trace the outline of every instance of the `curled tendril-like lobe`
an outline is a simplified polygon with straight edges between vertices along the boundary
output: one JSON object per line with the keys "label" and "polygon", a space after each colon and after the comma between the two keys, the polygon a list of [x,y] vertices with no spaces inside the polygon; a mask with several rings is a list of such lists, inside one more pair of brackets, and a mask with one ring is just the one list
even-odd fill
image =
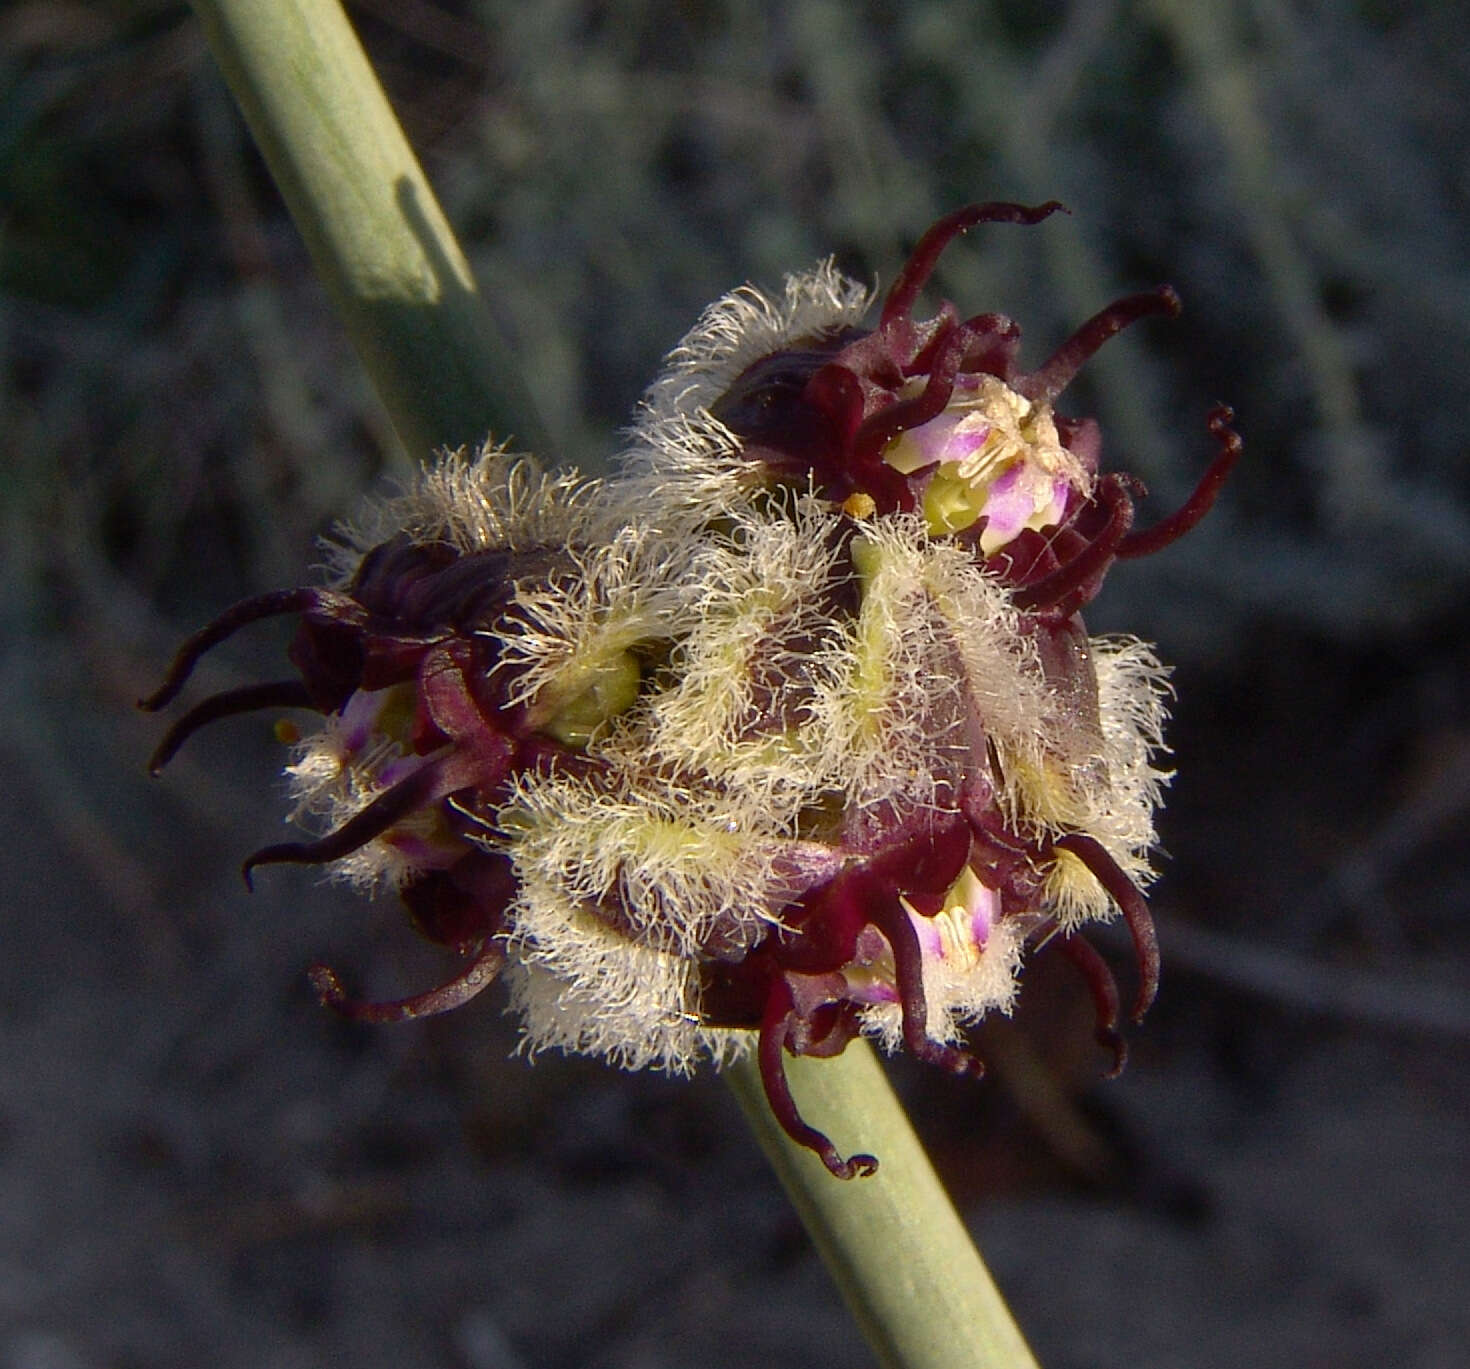
{"label": "curled tendril-like lobe", "polygon": [[1188,501],[1163,521],[1135,530],[1136,479],[1102,468],[1099,426],[1053,409],[1078,367],[1123,326],[1180,308],[1170,288],[1130,296],[1096,314],[1033,372],[1022,369],[1018,326],[998,313],[916,315],[920,295],[952,241],[978,224],[1036,225],[1062,207],[994,203],[959,209],[928,230],[867,327],[870,294],[824,265],[771,298],[747,287],[710,306],[650,389],[619,473],[597,482],[495,449],[442,456],[407,493],[374,508],[330,550],[332,582],[247,599],[186,640],[147,709],[172,704],[207,653],[261,619],[295,615],[291,678],[223,691],[183,712],[153,754],[155,773],[205,724],[262,710],[300,710],[316,720],[287,765],[303,839],[264,846],[244,866],[309,863],[361,885],[394,887],[417,928],[458,960],[441,984],[388,1002],[359,1000],[322,964],[309,972],[322,1003],[357,1022],[394,1023],[450,1010],[502,979],[531,1051],[555,1048],[679,1072],[753,1051],[774,1118],[841,1179],[872,1173],[875,1156],[844,1156],[799,1114],[785,1076],[788,1055],[833,1056],[861,1034],[962,1077],[982,1073],[964,1035],[986,1013],[1011,1009],[1025,957],[1054,940],[1091,992],[1097,1036],[1116,1074],[1126,1059],[1114,972],[1085,936],[1088,924],[1121,917],[1132,938],[1138,980],[1130,1015],[1140,1019],[1158,991],[1158,942],[1144,897],[1159,793],[1165,670],[1140,641],[1089,637],[1080,617],[1116,559],[1159,552],[1204,516],[1241,451],[1226,407],[1209,415],[1218,452]]}
{"label": "curled tendril-like lobe", "polygon": [[1112,1062],[1108,1077],[1120,1075],[1127,1061],[1127,1043],[1119,1028],[1120,1001],[1116,981],[1106,961],[1082,934],[1075,933],[1060,939],[1061,950],[1085,978],[1093,998],[1096,1022],[1095,1038],[1099,1045],[1112,1054]]}
{"label": "curled tendril-like lobe", "polygon": [[156,777],[191,736],[207,724],[231,716],[268,709],[313,709],[310,693],[299,679],[287,679],[240,687],[213,695],[185,713],[169,728],[148,762],[149,773]]}
{"label": "curled tendril-like lobe", "polygon": [[1055,841],[1056,848],[1070,852],[1078,857],[1122,910],[1134,947],[1139,973],[1139,984],[1131,1011],[1135,1023],[1141,1022],[1157,996],[1159,977],[1159,951],[1156,930],[1143,895],[1096,838],[1080,833],[1071,833]]}
{"label": "curled tendril-like lobe", "polygon": [[1161,286],[1157,290],[1129,296],[1110,305],[1085,323],[1036,371],[1024,377],[1016,388],[1033,403],[1048,403],[1055,399],[1075,377],[1083,364],[1110,338],[1133,322],[1151,315],[1177,316],[1182,310],[1182,301],[1170,286]]}
{"label": "curled tendril-like lobe", "polygon": [[1230,426],[1234,420],[1234,411],[1229,405],[1220,404],[1212,410],[1207,421],[1209,430],[1218,443],[1218,452],[1190,496],[1180,508],[1148,529],[1125,536],[1119,544],[1116,553],[1119,558],[1132,558],[1156,553],[1187,533],[1207,514],[1244,449],[1242,441]]}
{"label": "curled tendril-like lobe", "polygon": [[830,1140],[821,1132],[802,1120],[787,1082],[783,1060],[785,1052],[813,1054],[801,1029],[811,1020],[799,1016],[788,979],[773,979],[766,999],[758,1036],[759,1070],[767,1100],[778,1123],[793,1141],[815,1152],[834,1176],[843,1179],[868,1176],[877,1170],[878,1162],[874,1156],[861,1154],[843,1158]]}
{"label": "curled tendril-like lobe", "polygon": [[487,941],[477,947],[465,967],[444,983],[427,991],[389,1002],[367,1002],[350,998],[334,970],[320,963],[309,968],[309,978],[323,1005],[354,1021],[368,1023],[400,1022],[450,1011],[468,1003],[494,981],[504,963],[505,953],[501,945]]}

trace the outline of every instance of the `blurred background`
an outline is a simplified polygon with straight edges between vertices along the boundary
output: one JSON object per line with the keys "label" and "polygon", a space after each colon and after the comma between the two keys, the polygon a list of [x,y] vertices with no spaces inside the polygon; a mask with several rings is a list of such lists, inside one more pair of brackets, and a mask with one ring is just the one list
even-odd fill
{"label": "blurred background", "polygon": [[[932,218],[973,199],[1065,200],[1070,219],[976,232],[945,255],[936,286],[966,313],[1001,309],[1022,323],[1032,363],[1113,296],[1171,281],[1188,311],[1110,342],[1066,400],[1103,421],[1109,464],[1140,473],[1164,513],[1210,457],[1203,417],[1216,399],[1235,404],[1248,456],[1208,523],[1160,557],[1118,567],[1091,624],[1147,636],[1178,669],[1165,873],[1155,898],[1165,986],[1121,1080],[1103,1081],[1080,985],[1040,956],[1016,1018],[981,1031],[990,1080],[959,1085],[895,1061],[893,1075],[1047,1369],[1461,1365],[1470,1334],[1463,1261],[1470,1216],[1470,867],[1470,638],[1458,616],[1470,583],[1468,5],[1256,0],[1230,5],[992,0],[537,0],[362,0],[350,11],[510,337],[559,460],[604,465],[663,354],[710,299],[747,278],[768,285],[830,253],[853,275],[886,283]],[[237,862],[281,832],[280,750],[265,719],[225,723],[193,741],[158,783],[143,773],[161,725],[135,712],[182,635],[240,596],[302,581],[318,535],[368,491],[407,470],[185,6],[163,0],[13,0],[0,11],[0,677],[11,726],[0,738],[0,1369],[283,1369],[332,1363],[484,1369],[821,1369],[870,1361],[719,1081],[620,1076],[584,1061],[520,1060],[494,989],[454,1016],[396,1029],[354,1029],[316,1008],[302,969],[320,957],[379,995],[413,991],[446,967],[407,933],[392,899],[366,906],[296,870],[267,870],[247,897]],[[215,653],[193,694],[275,674],[288,627],[269,623]]]}

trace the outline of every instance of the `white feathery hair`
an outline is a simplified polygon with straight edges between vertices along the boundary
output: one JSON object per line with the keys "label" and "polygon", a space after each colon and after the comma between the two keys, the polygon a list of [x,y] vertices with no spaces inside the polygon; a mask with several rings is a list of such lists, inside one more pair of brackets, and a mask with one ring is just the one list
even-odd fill
{"label": "white feathery hair", "polygon": [[841,779],[850,803],[862,806],[886,802],[922,806],[936,801],[941,781],[947,778],[946,752],[958,756],[962,742],[963,682],[956,667],[955,641],[927,586],[927,574],[935,558],[961,553],[931,541],[917,516],[900,515],[865,522],[857,555],[865,564],[860,612],[841,632],[835,648],[817,650],[811,724],[831,739],[829,745],[843,758]]}
{"label": "white feathery hair", "polygon": [[523,900],[533,898],[542,914],[543,931],[555,919],[559,924],[547,943],[525,943],[508,963],[502,976],[509,987],[509,1011],[521,1020],[520,1049],[531,1056],[548,1049],[603,1058],[615,1066],[630,1070],[652,1068],[687,1076],[706,1058],[719,1066],[745,1053],[751,1045],[748,1032],[708,1028],[700,1022],[697,965],[687,958],[631,943],[589,914],[560,902],[545,891],[523,890]]}
{"label": "white feathery hair", "polygon": [[1155,767],[1153,758],[1167,751],[1162,730],[1167,719],[1168,673],[1148,644],[1129,636],[1101,636],[1090,639],[1098,683],[1104,783],[1098,784],[1085,819],[1085,831],[1094,836],[1135,883],[1146,886],[1154,876],[1147,857],[1156,840],[1154,816],[1172,772]]}
{"label": "white feathery hair", "polygon": [[[762,828],[759,810],[730,811],[710,788],[690,790],[670,781],[658,788],[644,775],[636,786],[631,775],[617,791],[590,777],[529,773],[520,776],[497,821],[517,871],[519,891],[513,912],[511,1006],[522,1017],[522,1047],[532,1053],[551,1048],[604,1057],[617,1066],[689,1073],[703,1058],[722,1063],[748,1050],[749,1033],[703,1027],[699,1017],[699,965],[711,932],[751,941],[778,923],[777,914],[793,895],[791,869],[806,860],[820,877],[834,873],[842,857],[824,845],[786,840]],[[593,910],[599,905],[618,907],[628,924],[616,928]]]}
{"label": "white feathery hair", "polygon": [[472,453],[467,448],[437,453],[408,487],[384,498],[369,500],[356,520],[339,524],[322,546],[335,583],[349,582],[366,551],[403,533],[417,543],[444,542],[466,554],[495,549],[521,550],[532,547],[566,545],[590,541],[610,515],[608,492],[603,482],[583,477],[574,467],[547,472],[533,456],[515,453],[488,441]]}
{"label": "white feathery hair", "polygon": [[[1006,814],[1023,827],[1048,835],[1073,830],[1094,837],[1132,883],[1143,889],[1155,878],[1149,857],[1156,840],[1154,816],[1170,774],[1154,766],[1152,758],[1165,749],[1162,732],[1166,718],[1167,672],[1148,645],[1132,637],[1089,638],[1088,651],[1097,682],[1097,728],[1072,742],[1090,747],[1091,764],[1069,765],[1033,746],[1023,758],[1018,747],[1001,756],[1009,784],[1001,799]],[[1111,920],[1119,909],[1090,870],[1073,854],[1062,849],[1044,871],[1044,900],[1065,932],[1092,920]],[[1078,730],[1078,723],[1062,712],[1036,733],[1043,742]]]}
{"label": "white feathery hair", "polygon": [[[519,879],[511,932],[511,1009],[521,1017],[523,1048],[532,1054],[547,1049],[600,1056],[623,1068],[689,1073],[705,1058],[721,1064],[749,1049],[748,1033],[708,1028],[700,1023],[699,978],[702,944],[717,921],[733,925],[751,939],[776,923],[776,912],[791,897],[787,879],[776,865],[798,845],[754,832],[749,813],[733,821],[713,796],[669,787],[654,793],[646,783],[615,793],[587,778],[529,773],[520,777],[499,819]],[[629,925],[616,928],[594,910],[611,903],[624,912]],[[810,859],[836,865],[830,851],[804,842]]]}
{"label": "white feathery hair", "polygon": [[[609,779],[531,772],[518,777],[496,823],[509,837],[506,847],[524,887],[550,892],[553,904],[615,906],[628,925],[623,938],[694,958],[706,953],[712,936],[729,943],[752,942],[779,924],[779,912],[805,884],[837,872],[843,855],[828,845],[785,838],[773,829],[756,806],[746,802],[729,803],[720,791],[624,772]],[[525,897],[516,937],[547,949],[556,931],[545,924],[542,901]]]}
{"label": "white feathery hair", "polygon": [[747,283],[714,302],[664,360],[663,371],[642,397],[630,444],[619,460],[625,492],[640,507],[656,503],[663,518],[697,526],[739,507],[747,499],[752,473],[738,437],[709,413],[709,408],[750,364],[797,342],[860,324],[872,304],[873,292],[839,273],[830,258],[806,273],[788,275],[780,298]]}
{"label": "white feathery hair", "polygon": [[[816,679],[832,659],[837,634],[824,599],[839,553],[829,510],[811,497],[787,492],[759,511],[748,507],[732,517],[722,536],[706,536],[691,566],[691,594],[683,615],[688,629],[674,644],[670,685],[652,694],[636,716],[637,734],[627,737],[632,749],[651,753],[682,773],[704,775],[780,823],[795,822],[801,807],[832,782],[840,767],[835,737],[807,716]],[[791,727],[779,732],[760,725],[762,709],[791,715]],[[769,684],[776,697],[757,700],[756,673]]]}
{"label": "white feathery hair", "polygon": [[946,538],[928,543],[923,564],[923,588],[953,642],[962,663],[967,693],[989,736],[1013,745],[1035,736],[1039,721],[1047,709],[1048,693],[1034,639],[1023,629],[1022,615],[1001,582],[974,562],[968,550]]}
{"label": "white feathery hair", "polygon": [[520,587],[500,631],[503,649],[500,667],[519,673],[510,702],[525,702],[547,689],[567,703],[589,682],[599,666],[641,643],[669,638],[677,629],[686,589],[690,556],[697,544],[687,539],[663,538],[641,521],[628,521],[608,539],[589,548],[569,548],[571,567],[546,581]]}
{"label": "white feathery hair", "polygon": [[663,372],[644,395],[641,424],[704,409],[725,392],[736,377],[757,360],[806,339],[860,324],[871,307],[874,292],[840,273],[830,257],[811,270],[787,275],[779,299],[750,283],[730,292],[708,306],[690,331],[665,358]]}
{"label": "white feathery hair", "polygon": [[703,409],[692,412],[673,412],[656,418],[646,414],[632,432],[632,444],[620,455],[616,489],[623,507],[637,509],[665,536],[695,535],[712,521],[747,507],[755,473],[743,453],[741,440],[730,429]]}

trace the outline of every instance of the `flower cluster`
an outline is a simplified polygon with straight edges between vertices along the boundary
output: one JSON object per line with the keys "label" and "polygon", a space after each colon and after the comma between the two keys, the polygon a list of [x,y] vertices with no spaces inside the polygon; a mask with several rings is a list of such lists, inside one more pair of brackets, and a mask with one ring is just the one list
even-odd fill
{"label": "flower cluster", "polygon": [[1078,965],[1095,998],[1098,1038],[1123,1063],[1116,983],[1082,928],[1121,915],[1137,949],[1136,1018],[1150,1005],[1158,979],[1154,933],[1143,898],[1159,788],[1164,669],[1136,639],[1089,637],[1078,615],[1114,559],[1157,550],[1202,517],[1240,449],[1225,409],[1210,418],[1219,453],[1188,504],[1148,532],[1132,531],[1134,481],[1100,470],[1097,425],[1056,415],[1051,404],[1086,357],[1132,319],[1178,309],[1169,289],[1123,299],[1088,322],[1035,372],[1018,369],[1018,328],[1001,315],[913,317],[917,297],[945,245],[978,222],[1035,223],[1059,207],[991,204],[955,212],[926,233],[868,328],[869,294],[827,265],[790,279],[776,299],[745,287],[707,309],[649,392],[618,475],[592,481],[495,448],[448,455],[335,541],[330,584],[264,595],[231,609],[184,644],[150,710],[175,699],[202,654],[249,622],[298,614],[291,678],[212,696],[178,719],[153,757],[155,771],[205,722],[252,709],[302,709],[319,717],[287,768],[306,839],[265,847],[245,863],[312,862],[358,884],[396,887],[420,930],[462,958],[449,982],[397,1003],[358,1002],[324,966],[311,972],[323,1000],[358,1020],[396,1020],[444,1010],[505,978],[530,1051],[551,1047],[680,1072],[752,1049],[778,1122],[840,1177],[872,1171],[871,1156],[844,1157],[800,1116],[785,1081],[784,1054],[834,1055],[860,1032],[961,1075],[980,1071],[963,1035],[984,1013],[1012,1005],[1023,955],[1051,940]]}

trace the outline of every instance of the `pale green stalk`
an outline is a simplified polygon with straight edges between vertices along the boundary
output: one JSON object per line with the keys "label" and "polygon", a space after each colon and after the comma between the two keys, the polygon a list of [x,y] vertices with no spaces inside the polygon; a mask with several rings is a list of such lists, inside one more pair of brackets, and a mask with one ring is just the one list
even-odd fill
{"label": "pale green stalk", "polygon": [[866,1178],[835,1180],[815,1154],[791,1141],[780,1128],[766,1102],[753,1054],[725,1071],[747,1118],[878,1359],[885,1369],[1037,1369],[1033,1356],[923,1150],[870,1045],[858,1039],[832,1059],[786,1058],[787,1075],[804,1120],[829,1136],[843,1154],[870,1153],[879,1159],[878,1173]]}
{"label": "pale green stalk", "polygon": [[530,451],[543,448],[543,436],[508,346],[500,337],[440,206],[337,0],[193,0],[209,45],[253,133],[405,449],[417,461],[438,447],[478,444],[492,433]]}
{"label": "pale green stalk", "polygon": [[[336,0],[193,0],[215,55],[239,101],[404,444],[414,456],[515,430],[531,446],[527,404],[502,345],[491,330],[466,262]],[[836,1059],[787,1061],[804,1117],[848,1150],[871,1151],[882,1161],[876,1177],[835,1180],[812,1154],[792,1144],[770,1116],[753,1063],[732,1066],[727,1075],[759,1138],[882,1364],[900,1369],[1034,1369],[1034,1361],[867,1045],[858,1041]]]}

